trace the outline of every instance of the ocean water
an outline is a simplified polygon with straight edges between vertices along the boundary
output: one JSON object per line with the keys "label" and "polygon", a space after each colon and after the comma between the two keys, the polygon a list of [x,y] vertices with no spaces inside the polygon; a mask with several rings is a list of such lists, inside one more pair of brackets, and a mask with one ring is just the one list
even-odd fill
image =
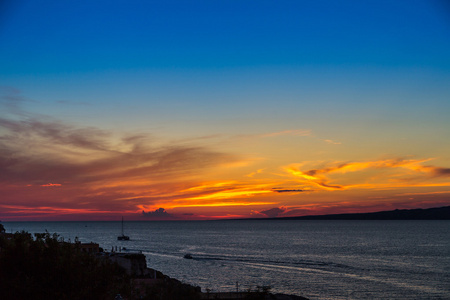
{"label": "ocean water", "polygon": [[[31,233],[49,231],[72,241],[77,237],[83,242],[96,242],[107,251],[116,246],[145,253],[148,266],[180,280],[212,291],[235,291],[237,282],[239,291],[258,286],[271,286],[271,291],[299,295],[312,299],[450,299],[450,221],[272,221],[233,220],[227,221],[125,222],[125,234],[130,236],[131,241],[116,241],[121,231],[121,222],[3,222],[7,232],[25,230]],[[183,259],[185,253],[191,253],[194,259]]]}

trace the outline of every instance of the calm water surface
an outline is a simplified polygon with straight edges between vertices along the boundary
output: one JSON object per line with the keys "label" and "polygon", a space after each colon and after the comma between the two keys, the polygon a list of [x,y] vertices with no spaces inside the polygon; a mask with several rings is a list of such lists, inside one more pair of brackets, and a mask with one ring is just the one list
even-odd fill
{"label": "calm water surface", "polygon": [[[130,236],[131,241],[116,241],[121,229],[120,222],[9,222],[3,223],[8,232],[25,230],[31,233],[48,231],[57,233],[66,239],[78,237],[82,242],[96,241],[107,251],[114,246],[141,251],[146,255],[148,266],[185,282],[200,286],[203,291],[210,289],[214,291],[234,291],[238,281],[240,290],[263,285],[271,285],[272,291],[304,296],[313,299],[450,299],[450,221],[243,221],[141,222],[125,222],[125,234]],[[191,253],[194,259],[183,259],[184,253]]]}

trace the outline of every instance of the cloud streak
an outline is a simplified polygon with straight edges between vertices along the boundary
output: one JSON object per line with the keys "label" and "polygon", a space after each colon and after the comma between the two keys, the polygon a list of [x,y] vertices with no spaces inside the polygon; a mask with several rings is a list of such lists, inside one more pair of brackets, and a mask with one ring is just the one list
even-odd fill
{"label": "cloud streak", "polygon": [[[422,164],[432,159],[409,159],[409,160],[398,158],[400,159],[391,159],[361,162],[338,162],[329,164],[324,167],[304,170],[300,170],[301,165],[290,165],[283,168],[285,172],[314,187],[329,191],[359,188],[381,188],[405,186],[429,186],[434,185],[439,186],[440,184],[435,182],[431,183],[427,182],[429,178],[442,177],[450,177],[450,169]],[[342,184],[336,183],[347,179],[345,178],[353,173],[375,172],[373,171],[381,171],[384,175],[382,179],[380,176],[368,175],[361,176],[359,181],[355,180],[350,184]],[[442,186],[449,185],[446,181]],[[361,183],[361,179],[366,180]]]}
{"label": "cloud streak", "polygon": [[306,190],[298,189],[282,189],[275,188],[271,189],[275,192],[280,193],[300,193],[305,191]]}
{"label": "cloud streak", "polygon": [[295,129],[293,130],[288,130],[276,132],[267,133],[262,135],[262,137],[268,137],[287,136],[311,136],[311,130],[301,129]]}

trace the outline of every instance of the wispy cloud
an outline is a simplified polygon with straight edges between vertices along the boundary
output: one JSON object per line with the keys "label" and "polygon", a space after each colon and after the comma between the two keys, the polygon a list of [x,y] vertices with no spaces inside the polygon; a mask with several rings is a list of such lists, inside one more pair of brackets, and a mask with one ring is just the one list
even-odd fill
{"label": "wispy cloud", "polygon": [[296,129],[292,130],[288,130],[276,132],[267,133],[260,136],[264,137],[268,137],[285,136],[289,136],[287,135],[294,136],[311,136],[311,130],[307,129]]}
{"label": "wispy cloud", "polygon": [[1,111],[23,116],[24,112],[21,107],[24,102],[29,102],[32,101],[24,97],[19,89],[13,87],[7,86],[0,86],[0,107],[3,110]]}
{"label": "wispy cloud", "polygon": [[324,139],[323,141],[329,144],[339,145],[343,143],[335,141],[328,139]]}
{"label": "wispy cloud", "polygon": [[258,174],[261,174],[264,170],[264,168],[260,169],[259,169],[246,175],[248,177],[253,177]]}
{"label": "wispy cloud", "polygon": [[398,196],[408,196],[425,195],[435,195],[446,194],[450,194],[450,191],[431,191],[429,192],[418,192],[406,193],[398,194]]}
{"label": "wispy cloud", "polygon": [[[0,191],[3,195],[0,201],[0,205],[15,203],[30,207],[54,207],[53,211],[80,210],[91,209],[118,213],[131,210],[138,211],[138,204],[156,205],[160,198],[158,196],[165,191],[181,191],[198,179],[202,170],[216,168],[225,163],[231,163],[239,159],[235,156],[219,152],[200,146],[189,146],[173,143],[155,147],[151,137],[144,135],[124,135],[118,138],[108,131],[92,127],[78,127],[54,120],[27,118],[19,120],[0,118]],[[36,189],[46,187],[46,192]],[[56,188],[49,193],[50,187]]]}

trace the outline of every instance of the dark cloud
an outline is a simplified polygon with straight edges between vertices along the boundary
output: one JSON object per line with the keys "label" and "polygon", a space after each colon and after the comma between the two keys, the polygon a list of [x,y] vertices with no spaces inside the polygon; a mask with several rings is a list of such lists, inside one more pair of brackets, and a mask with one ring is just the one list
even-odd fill
{"label": "dark cloud", "polygon": [[341,185],[331,185],[329,184],[325,181],[317,181],[316,184],[325,188],[331,189],[340,190],[344,189],[345,187]]}
{"label": "dark cloud", "polygon": [[266,215],[268,217],[273,218],[277,217],[281,214],[283,214],[286,210],[286,208],[282,207],[275,207],[277,208],[272,208],[267,210],[261,211],[259,212],[262,214]]}
{"label": "dark cloud", "polygon": [[[319,170],[312,169],[314,170],[309,170],[305,172],[303,172],[307,175],[311,176],[315,176],[319,171]],[[327,171],[323,171],[321,172],[325,172]]]}
{"label": "dark cloud", "polygon": [[450,176],[450,168],[443,168],[435,167],[434,170],[434,174],[436,174],[438,176]]}
{"label": "dark cloud", "polygon": [[284,193],[297,193],[304,192],[304,190],[298,189],[283,189],[275,188],[271,190],[275,191],[273,192]]}
{"label": "dark cloud", "polygon": [[350,165],[352,163],[340,163],[342,164],[338,164],[337,166],[320,169],[313,169],[303,172],[307,175],[311,176],[315,176],[320,174],[324,174],[332,172],[345,168],[345,167]]}
{"label": "dark cloud", "polygon": [[174,215],[171,214],[164,210],[166,209],[162,208],[159,208],[154,211],[150,211],[148,212],[142,211],[142,215],[147,218],[149,219],[162,220],[171,219],[175,218]]}

